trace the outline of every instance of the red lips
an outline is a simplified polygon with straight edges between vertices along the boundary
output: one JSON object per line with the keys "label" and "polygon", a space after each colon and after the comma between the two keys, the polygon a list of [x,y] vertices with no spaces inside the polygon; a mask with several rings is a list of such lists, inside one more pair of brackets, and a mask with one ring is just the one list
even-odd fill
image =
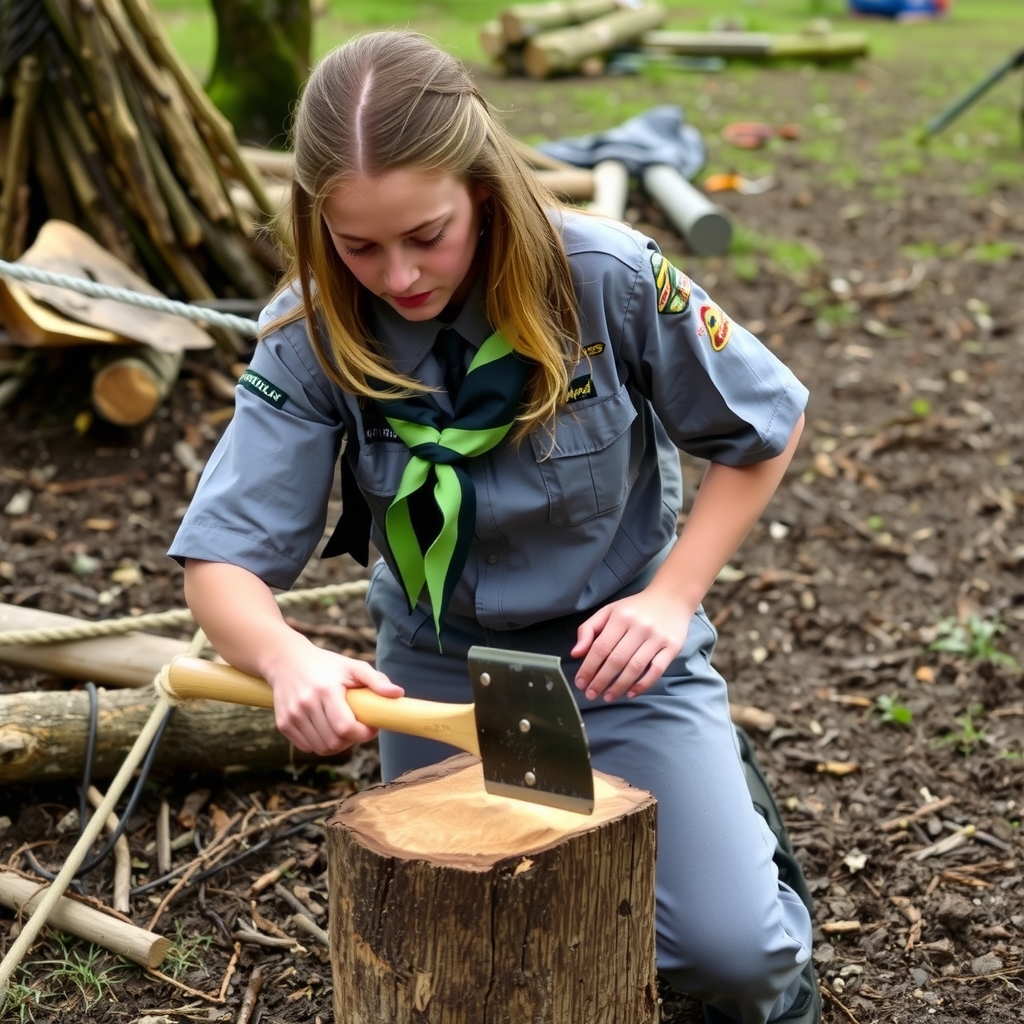
{"label": "red lips", "polygon": [[409,296],[392,296],[393,301],[398,305],[404,308],[410,309],[419,307],[427,301],[431,294],[431,291],[424,292]]}

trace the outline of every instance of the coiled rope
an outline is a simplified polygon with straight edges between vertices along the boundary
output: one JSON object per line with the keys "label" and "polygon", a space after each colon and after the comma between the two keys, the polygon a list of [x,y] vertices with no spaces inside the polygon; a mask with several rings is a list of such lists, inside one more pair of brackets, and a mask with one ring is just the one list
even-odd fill
{"label": "coiled rope", "polygon": [[204,324],[232,329],[247,337],[254,337],[258,332],[258,324],[255,320],[216,310],[128,289],[105,285],[88,279],[59,274],[20,264],[0,260],[0,274],[6,277],[69,289],[97,298],[116,300],[144,308],[176,315]]}

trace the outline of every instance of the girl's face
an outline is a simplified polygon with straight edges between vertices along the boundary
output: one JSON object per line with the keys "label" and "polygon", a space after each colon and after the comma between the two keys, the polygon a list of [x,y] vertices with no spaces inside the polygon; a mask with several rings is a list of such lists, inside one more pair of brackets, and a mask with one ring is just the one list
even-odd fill
{"label": "girl's face", "polygon": [[388,303],[409,321],[425,321],[437,316],[449,302],[463,300],[473,283],[475,255],[481,228],[481,206],[487,195],[450,174],[403,167],[376,177],[359,175],[345,180],[330,193],[323,206],[323,220],[342,261],[361,285]]}

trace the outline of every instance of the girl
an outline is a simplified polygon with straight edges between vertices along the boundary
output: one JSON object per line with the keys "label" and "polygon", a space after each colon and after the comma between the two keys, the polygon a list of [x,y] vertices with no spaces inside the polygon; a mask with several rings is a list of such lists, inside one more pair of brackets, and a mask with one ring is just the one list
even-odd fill
{"label": "girl", "polygon": [[[805,887],[763,777],[729,720],[726,684],[709,663],[716,636],[700,601],[775,492],[799,438],[807,392],[785,367],[660,253],[653,241],[617,223],[560,208],[536,183],[462,66],[421,36],[385,31],[357,38],[324,57],[305,87],[294,123],[293,272],[263,314],[260,344],[238,390],[236,415],[215,451],[170,552],[185,565],[185,599],[225,660],[270,682],[278,727],[297,747],[327,755],[376,735],[353,719],[343,694],[351,686],[454,703],[470,701],[466,653],[473,643],[560,655],[576,684],[595,766],[652,792],[658,799],[658,971],[672,987],[702,1000],[712,1021],[817,1021],[821,1005],[809,964],[811,929]],[[321,539],[341,441],[343,517],[324,554],[350,551],[365,563],[368,537],[380,553],[366,600],[378,632],[376,667],[316,647],[285,624],[269,588],[290,588]],[[453,753],[441,744],[385,732],[379,737],[384,780]],[[677,448],[708,460],[709,466],[680,536],[681,476]]]}

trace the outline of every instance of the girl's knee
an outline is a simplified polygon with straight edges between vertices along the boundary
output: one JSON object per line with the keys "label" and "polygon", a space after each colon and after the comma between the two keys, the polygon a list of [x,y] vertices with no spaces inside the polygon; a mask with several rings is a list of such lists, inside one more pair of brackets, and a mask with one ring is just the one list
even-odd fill
{"label": "girl's knee", "polygon": [[713,932],[709,929],[699,936],[690,949],[665,950],[659,943],[659,971],[675,989],[719,1007],[737,1021],[765,1021],[809,958],[810,950],[788,935],[767,936],[755,929]]}

